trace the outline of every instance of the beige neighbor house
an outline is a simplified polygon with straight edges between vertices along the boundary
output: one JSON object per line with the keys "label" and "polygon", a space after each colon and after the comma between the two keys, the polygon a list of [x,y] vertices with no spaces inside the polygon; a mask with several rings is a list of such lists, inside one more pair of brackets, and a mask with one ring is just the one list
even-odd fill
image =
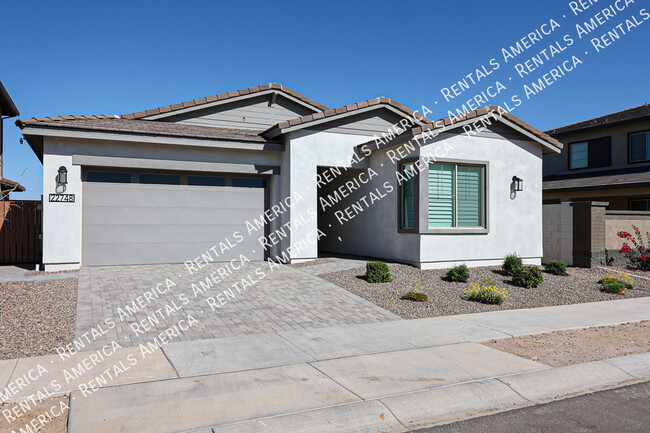
{"label": "beige neighbor house", "polygon": [[517,252],[528,264],[539,264],[542,256],[542,156],[561,151],[562,143],[493,105],[435,122],[389,98],[381,97],[332,109],[280,84],[268,84],[124,115],[57,116],[23,119],[16,122],[32,149],[43,163],[43,261],[46,270],[74,269],[83,266],[168,263],[182,263],[199,257],[211,261],[278,259],[293,262],[312,260],[325,252],[384,258],[425,268],[442,268],[465,262],[471,266],[498,265],[508,253]]}

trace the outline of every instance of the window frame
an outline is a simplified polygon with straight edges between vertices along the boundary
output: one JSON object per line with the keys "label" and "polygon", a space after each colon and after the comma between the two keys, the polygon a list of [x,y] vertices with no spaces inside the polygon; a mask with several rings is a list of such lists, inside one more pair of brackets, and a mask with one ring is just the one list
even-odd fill
{"label": "window frame", "polygon": [[409,165],[413,165],[415,173],[413,179],[415,183],[414,186],[414,216],[413,227],[404,227],[404,214],[403,210],[404,196],[404,187],[405,183],[399,184],[398,182],[398,191],[399,191],[397,204],[398,214],[398,232],[403,233],[419,233],[419,213],[420,191],[420,182],[421,174],[416,167],[417,158],[409,158],[400,161],[398,165],[400,173],[401,174],[404,166]]}
{"label": "window frame", "polygon": [[[399,161],[398,166],[400,170],[404,163],[413,163],[416,167],[416,202],[415,229],[401,229],[402,210],[401,206],[402,200],[402,189],[398,183],[397,208],[397,232],[402,233],[413,233],[421,235],[438,235],[449,234],[458,235],[479,234],[483,235],[489,233],[490,225],[490,205],[489,201],[490,193],[490,162],[481,160],[468,160],[441,158],[427,160],[426,158],[406,158]],[[429,228],[428,221],[428,191],[429,163],[435,163],[452,164],[466,166],[478,166],[482,168],[483,181],[482,186],[482,195],[483,199],[482,206],[483,227],[445,227]]]}
{"label": "window frame", "polygon": [[[583,170],[594,169],[604,169],[608,167],[612,167],[613,163],[612,159],[613,147],[613,139],[612,135],[606,135],[602,136],[584,139],[574,142],[568,143],[568,148],[567,167],[569,171]],[[595,166],[590,164],[590,153],[591,143],[599,140],[603,140],[605,139],[609,139],[609,154],[608,156],[609,164],[605,165]],[[572,160],[571,155],[571,149],[574,145],[587,143],[587,165],[584,167],[580,167],[572,168],[571,164]]]}
{"label": "window frame", "polygon": [[[571,170],[582,170],[590,168],[589,165],[589,140],[584,140],[580,141],[569,143],[568,156],[568,169]],[[586,166],[582,167],[572,167],[572,149],[574,145],[579,145],[581,144],[586,144],[587,159],[586,160]]]}
{"label": "window frame", "polygon": [[[628,133],[628,141],[627,139],[628,147],[628,164],[633,164],[646,163],[650,162],[649,139],[650,134],[650,130],[647,129]],[[646,159],[633,161],[631,158],[632,150],[631,152],[631,147],[632,135],[646,134]]]}

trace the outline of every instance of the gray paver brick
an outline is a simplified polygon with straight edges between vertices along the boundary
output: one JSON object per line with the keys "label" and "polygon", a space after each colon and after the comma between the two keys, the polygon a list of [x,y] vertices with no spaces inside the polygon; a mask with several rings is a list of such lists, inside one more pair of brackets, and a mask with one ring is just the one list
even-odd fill
{"label": "gray paver brick", "polygon": [[[267,262],[248,263],[208,290],[207,294],[193,298],[191,284],[197,284],[226,264],[222,263],[208,264],[198,273],[190,276],[183,264],[92,267],[80,270],[76,332],[78,337],[84,332],[103,324],[106,317],[112,317],[116,324],[115,328],[94,342],[94,348],[100,348],[115,338],[123,346],[136,345],[148,342],[189,315],[199,322],[170,341],[184,341],[220,337],[229,337],[287,330],[297,330],[351,324],[398,320],[397,316],[336,286],[300,269],[283,266],[270,272]],[[264,270],[266,277],[239,294],[233,289],[235,297],[215,312],[207,305],[206,298],[231,288],[231,284],[255,273],[256,267]],[[119,320],[118,307],[123,309],[146,291],[153,288],[166,278],[173,280],[176,286],[151,302],[123,321]],[[151,323],[149,331],[136,335],[129,325],[145,321],[148,325],[153,319],[159,319],[159,323]],[[174,302],[182,308],[168,317],[164,312],[165,306]],[[182,306],[177,296],[183,292],[190,301]],[[163,307],[163,318],[154,312]]]}

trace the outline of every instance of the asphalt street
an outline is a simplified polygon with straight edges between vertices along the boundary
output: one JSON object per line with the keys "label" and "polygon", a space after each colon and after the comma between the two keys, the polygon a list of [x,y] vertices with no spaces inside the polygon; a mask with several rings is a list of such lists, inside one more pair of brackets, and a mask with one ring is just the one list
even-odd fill
{"label": "asphalt street", "polygon": [[447,425],[414,431],[411,433],[488,433],[492,432],[507,433],[577,432],[602,433],[620,432],[647,433],[650,429],[650,381],[639,384],[610,390],[550,403],[468,420]]}

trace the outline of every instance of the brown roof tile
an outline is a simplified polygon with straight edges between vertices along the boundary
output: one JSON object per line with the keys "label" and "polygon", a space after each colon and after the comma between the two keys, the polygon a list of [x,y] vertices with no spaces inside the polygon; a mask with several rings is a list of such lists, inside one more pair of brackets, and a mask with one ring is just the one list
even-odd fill
{"label": "brown roof tile", "polygon": [[590,119],[575,123],[545,131],[546,133],[554,136],[574,132],[617,124],[650,118],[650,104],[646,103],[646,104],[601,116],[596,118]]}

